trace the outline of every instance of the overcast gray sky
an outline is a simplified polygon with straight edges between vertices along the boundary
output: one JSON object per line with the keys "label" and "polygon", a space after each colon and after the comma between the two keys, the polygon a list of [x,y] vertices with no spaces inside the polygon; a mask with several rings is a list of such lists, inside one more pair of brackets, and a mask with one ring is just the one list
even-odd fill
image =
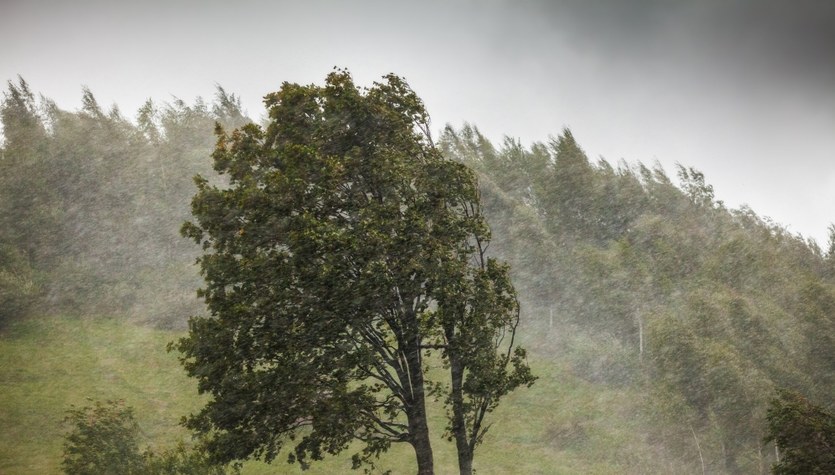
{"label": "overcast gray sky", "polygon": [[65,110],[80,108],[81,86],[88,85],[103,106],[115,103],[130,118],[146,98],[162,101],[213,96],[215,83],[241,96],[250,117],[262,116],[261,96],[280,87],[281,82],[320,83],[333,66],[348,67],[358,83],[366,84],[391,71],[405,77],[426,103],[437,130],[448,122],[457,126],[468,120],[497,142],[505,134],[529,144],[569,127],[592,159],[660,162],[672,176],[676,162],[702,170],[720,198],[733,208],[746,202],[757,212],[825,244],[827,225],[835,220],[835,0],[717,0],[695,1],[630,0],[336,1],[72,1],[0,0],[0,79],[9,80],[19,75]]}

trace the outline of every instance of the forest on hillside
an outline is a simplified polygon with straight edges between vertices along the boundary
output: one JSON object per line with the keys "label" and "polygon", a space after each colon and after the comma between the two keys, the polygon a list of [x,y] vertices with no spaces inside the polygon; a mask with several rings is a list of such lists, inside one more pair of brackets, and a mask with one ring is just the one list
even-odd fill
{"label": "forest on hillside", "polygon": [[[488,253],[508,263],[521,305],[520,337],[534,358],[550,361],[589,384],[641,395],[643,432],[634,437],[684,470],[696,473],[763,473],[781,458],[769,436],[769,411],[781,390],[830,415],[835,411],[835,227],[831,227],[829,242],[820,244],[790,232],[748,208],[728,209],[700,171],[682,165],[670,175],[658,165],[590,160],[568,128],[542,142],[526,145],[509,137],[495,145],[471,125],[445,128],[435,140],[444,156],[477,172],[483,209],[493,235]],[[212,100],[147,102],[135,115],[101,107],[90,90],[83,90],[81,110],[64,111],[19,80],[8,84],[0,110],[4,140],[0,152],[0,340],[6,327],[35,315],[77,315],[118,318],[145,326],[182,331],[189,316],[206,312],[195,292],[202,284],[195,261],[201,249],[180,235],[180,226],[191,218],[190,202],[195,192],[193,177],[198,174],[224,184],[212,169],[215,123],[230,131],[252,121],[242,113],[239,98],[219,87]],[[551,434],[557,445],[582,445],[587,429],[582,420],[571,426],[554,428]]]}

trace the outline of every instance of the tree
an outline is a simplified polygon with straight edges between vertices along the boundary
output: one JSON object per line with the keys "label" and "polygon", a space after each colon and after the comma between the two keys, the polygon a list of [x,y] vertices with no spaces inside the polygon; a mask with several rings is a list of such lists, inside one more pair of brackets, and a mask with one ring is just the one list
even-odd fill
{"label": "tree", "polygon": [[58,225],[55,175],[48,156],[48,135],[34,95],[23,78],[18,78],[18,84],[9,81],[0,109],[0,119],[4,141],[0,156],[0,241],[22,251],[26,256],[29,266],[38,269],[46,268],[45,257],[55,247]]}
{"label": "tree", "polygon": [[835,292],[821,280],[811,279],[800,288],[798,301],[799,325],[806,337],[804,347],[805,352],[804,365],[805,371],[811,376],[814,383],[807,394],[817,402],[823,402],[830,411],[835,407],[835,403],[832,399],[832,395],[835,390]]}
{"label": "tree", "polygon": [[[204,177],[196,177],[198,189],[191,206],[196,222],[184,224],[183,233],[202,245],[205,253],[198,259],[206,285],[200,292],[212,316],[190,319],[189,335],[176,344],[188,374],[198,379],[200,392],[212,394],[205,408],[185,421],[188,427],[209,437],[208,450],[220,462],[256,457],[272,462],[287,443],[295,444],[287,460],[303,464],[340,452],[357,439],[363,447],[353,458],[355,469],[401,441],[413,445],[419,473],[433,473],[434,464],[426,412],[426,396],[445,393],[451,417],[450,429],[458,443],[462,472],[471,472],[472,452],[486,430],[484,417],[508,391],[534,380],[513,338],[518,320],[518,304],[505,266],[484,255],[490,234],[478,204],[478,187],[474,174],[462,164],[444,160],[432,141],[424,105],[403,80],[393,74],[368,89],[358,90],[347,71],[334,71],[323,86],[284,83],[281,90],[265,97],[270,119],[266,129],[251,123],[229,134],[219,127],[214,159],[215,170],[228,177],[228,186],[212,186]],[[438,351],[450,370],[450,384],[427,381],[428,353]]]}
{"label": "tree", "polygon": [[826,252],[824,255],[825,261],[825,274],[830,277],[835,276],[835,224],[830,224],[827,229],[828,233],[828,238]]}
{"label": "tree", "polygon": [[716,206],[722,207],[722,202],[716,202],[715,199],[714,189],[712,185],[706,183],[704,174],[692,167],[687,168],[682,165],[678,164],[678,176],[681,183],[681,189],[690,199],[692,203],[698,206],[709,208]]}
{"label": "tree", "polygon": [[780,475],[805,474],[824,474],[835,473],[835,417],[809,401],[798,393],[781,389],[771,401],[767,414],[768,428],[767,442],[774,441],[779,450],[781,459],[773,467],[773,473]]}
{"label": "tree", "polygon": [[[478,265],[467,270],[457,269],[449,275],[438,299],[438,316],[443,333],[441,337],[444,360],[449,366],[451,382],[446,401],[450,418],[447,430],[455,438],[460,474],[472,474],[474,451],[489,427],[484,424],[484,417],[496,407],[501,397],[522,385],[530,386],[535,380],[525,362],[525,351],[513,343],[519,316],[519,306],[508,275],[508,267],[484,256],[485,248],[476,240],[477,251],[474,257]],[[464,260],[459,260],[459,265],[464,264]]]}
{"label": "tree", "polygon": [[594,169],[589,162],[587,157],[574,138],[570,130],[566,128],[558,138],[552,140],[550,145],[554,158],[545,199],[553,214],[551,224],[558,233],[579,238],[594,238],[595,226],[593,220],[595,177]]}

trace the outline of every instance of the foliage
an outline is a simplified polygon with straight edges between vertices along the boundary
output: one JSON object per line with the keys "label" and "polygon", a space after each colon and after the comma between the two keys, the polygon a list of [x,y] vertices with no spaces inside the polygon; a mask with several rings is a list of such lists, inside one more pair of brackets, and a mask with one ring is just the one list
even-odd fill
{"label": "foliage", "polygon": [[[660,168],[620,163],[616,168],[604,160],[591,164],[568,129],[546,144],[534,143],[528,150],[509,140],[497,149],[470,125],[458,131],[448,126],[439,143],[446,155],[479,171],[486,214],[498,243],[512,242],[493,249],[496,256],[510,262],[521,299],[531,311],[524,332],[536,347],[564,361],[590,381],[612,385],[628,381],[647,392],[648,412],[664,430],[664,444],[685,459],[692,457],[695,439],[699,446],[696,462],[706,470],[732,473],[753,471],[768,464],[770,455],[760,450],[768,395],[773,387],[789,385],[801,388],[823,407],[832,405],[833,318],[832,260],[814,244],[755,214],[750,208],[726,209],[701,171],[678,166],[678,186]],[[620,365],[628,374],[606,371],[613,358],[632,358],[632,365]],[[531,238],[519,234],[521,227],[530,231]],[[579,346],[575,343],[587,340],[595,343]]]}
{"label": "foliage", "polygon": [[780,389],[770,403],[767,414],[768,434],[765,441],[775,443],[780,451],[780,460],[772,466],[773,473],[781,475],[808,474],[827,474],[835,472],[835,417],[796,392]]}
{"label": "foliage", "polygon": [[802,317],[800,324],[806,338],[806,344],[804,345],[806,370],[814,379],[815,384],[806,393],[828,410],[835,410],[835,401],[832,396],[835,392],[835,329],[835,289],[817,280],[809,280],[799,289],[797,313]]}
{"label": "foliage", "polygon": [[47,265],[53,248],[57,243],[55,235],[59,211],[50,205],[55,201],[58,185],[54,172],[45,158],[48,145],[48,138],[42,112],[35,101],[34,94],[23,79],[19,78],[17,84],[9,81],[0,109],[4,141],[0,157],[0,243],[16,248],[25,255],[31,267]]}
{"label": "foliage", "polygon": [[73,407],[68,412],[64,422],[71,425],[71,431],[65,436],[64,452],[62,466],[65,473],[72,475],[130,474],[142,474],[144,467],[144,461],[136,440],[139,430],[134,418],[132,409],[125,406],[124,401],[108,401],[104,403],[96,401],[93,406],[78,408]]}
{"label": "foliage", "polygon": [[65,436],[62,466],[65,473],[72,475],[222,475],[227,471],[222,467],[211,463],[203,449],[188,447],[182,443],[173,448],[157,454],[150,449],[140,452],[137,440],[140,430],[134,418],[133,409],[125,405],[123,400],[103,402],[95,401],[93,405],[80,408],[74,407],[67,411],[64,423],[71,424],[71,429]]}
{"label": "foliage", "polygon": [[0,328],[9,322],[17,319],[27,311],[37,294],[38,290],[32,270],[22,253],[10,245],[0,244]]}
{"label": "foliage", "polygon": [[175,448],[166,450],[157,455],[149,449],[145,451],[143,474],[152,475],[223,475],[227,473],[238,474],[239,470],[235,467],[226,467],[213,463],[209,455],[203,447],[190,447],[181,442]]}
{"label": "foliage", "polygon": [[[83,89],[81,110],[71,112],[62,110],[46,98],[38,99],[23,79],[9,83],[0,108],[4,141],[0,156],[0,242],[5,256],[21,255],[23,266],[3,267],[2,292],[21,302],[34,303],[41,311],[87,314],[126,314],[141,320],[169,326],[184,326],[182,314],[200,309],[192,291],[200,282],[191,264],[197,253],[176,234],[180,223],[188,217],[189,183],[193,174],[210,170],[204,159],[211,151],[214,121],[238,126],[248,121],[240,109],[240,98],[219,88],[214,103],[208,105],[198,98],[192,105],[180,100],[158,106],[149,100],[139,111],[136,125],[125,118],[116,107],[104,111],[90,90]],[[37,282],[36,293],[18,282]]]}
{"label": "foliage", "polygon": [[518,304],[505,266],[483,255],[490,235],[480,209],[475,176],[461,164],[442,159],[428,133],[428,117],[421,102],[403,80],[391,74],[368,90],[357,89],[347,71],[330,73],[323,87],[285,83],[280,91],[265,98],[271,119],[266,129],[250,124],[228,135],[220,129],[214,156],[216,170],[229,178],[229,187],[213,186],[199,176],[192,209],[197,222],[184,224],[183,231],[207,251],[199,260],[207,286],[201,291],[212,316],[190,320],[190,336],[177,343],[187,372],[198,379],[200,390],[213,396],[205,408],[187,421],[190,428],[213,437],[208,448],[221,461],[258,457],[271,462],[288,441],[295,443],[288,461],[303,464],[343,451],[353,439],[363,441],[363,450],[355,456],[356,465],[373,459],[395,442],[408,442],[414,447],[420,473],[431,473],[433,461],[426,416],[426,351],[438,349],[451,370],[450,404],[453,430],[466,447],[465,462],[471,465],[472,451],[484,433],[483,419],[511,389],[534,381],[513,338],[518,320]]}
{"label": "foliage", "polygon": [[827,248],[825,256],[828,260],[835,260],[835,224],[830,224],[827,229],[828,233]]}
{"label": "foliage", "polygon": [[[17,84],[9,81],[0,109],[0,116],[4,139],[0,153],[0,326],[23,316],[39,294],[37,270],[45,268],[48,264],[52,246],[56,243],[54,235],[56,224],[55,212],[48,206],[48,201],[54,198],[54,183],[49,176],[49,167],[41,158],[46,145],[46,131],[41,121],[42,115],[26,82],[19,77]],[[35,191],[46,199],[32,199],[31,191]]]}

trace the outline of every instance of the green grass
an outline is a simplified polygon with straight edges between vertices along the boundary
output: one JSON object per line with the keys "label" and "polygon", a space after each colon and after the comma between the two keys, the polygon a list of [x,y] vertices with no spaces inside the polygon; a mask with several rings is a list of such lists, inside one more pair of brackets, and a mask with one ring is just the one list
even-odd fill
{"label": "green grass", "polygon": [[0,473],[59,473],[64,413],[71,405],[89,405],[87,398],[101,399],[124,399],[127,404],[134,407],[148,445],[156,446],[171,443],[186,435],[177,425],[178,416],[194,409],[199,403],[195,387],[177,368],[176,356],[165,351],[166,343],[177,335],[123,323],[113,320],[99,320],[44,318],[20,322],[5,330],[0,341],[0,380],[2,387],[0,394]]}
{"label": "green grass", "polygon": [[[153,329],[118,320],[42,317],[13,323],[0,334],[0,474],[59,474],[64,413],[72,405],[89,405],[88,399],[123,399],[133,407],[144,437],[139,444],[159,449],[189,438],[188,433],[178,425],[179,418],[199,408],[202,401],[192,381],[185,376],[174,354],[166,352],[166,345],[182,333]],[[530,362],[539,379],[531,389],[521,389],[510,395],[490,418],[494,424],[476,453],[475,466],[479,474],[666,473],[672,466],[662,464],[658,449],[645,441],[648,429],[639,421],[641,394],[588,382],[572,374],[569,364],[533,356]],[[431,414],[437,474],[457,473],[454,444],[442,439],[443,413],[435,407]],[[396,446],[380,460],[379,468],[397,473],[414,473],[413,451],[407,445]],[[286,464],[280,458],[270,466],[257,462],[245,464],[243,474],[282,473],[302,473],[298,466]],[[308,474],[346,473],[351,466],[348,454],[315,464]]]}

